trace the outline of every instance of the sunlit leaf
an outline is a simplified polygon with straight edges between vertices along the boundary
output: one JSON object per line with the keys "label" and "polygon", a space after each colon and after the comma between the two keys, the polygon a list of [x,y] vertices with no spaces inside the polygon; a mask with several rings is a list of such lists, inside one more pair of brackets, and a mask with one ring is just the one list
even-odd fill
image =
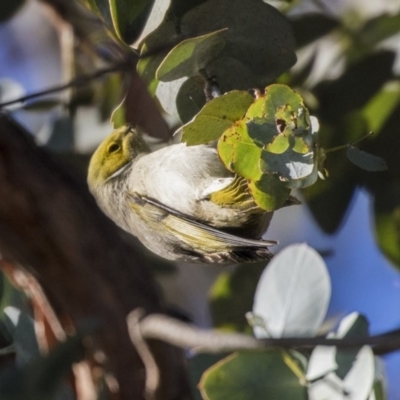
{"label": "sunlit leaf", "polygon": [[339,378],[332,372],[331,372],[322,379],[316,381],[309,385],[308,390],[308,400],[320,400],[324,399],[335,400],[344,400],[344,385],[343,381]]}
{"label": "sunlit leaf", "polygon": [[127,123],[124,104],[125,106],[125,97],[120,104],[114,110],[111,115],[110,119],[114,129],[121,127]]}
{"label": "sunlit leaf", "polygon": [[257,205],[261,208],[267,211],[273,211],[280,208],[284,205],[288,198],[290,194],[290,189],[285,187],[281,185],[278,179],[273,175],[262,175],[261,179],[257,181],[249,181],[249,187],[250,191]]}
{"label": "sunlit leaf", "polygon": [[384,159],[361,150],[354,146],[347,146],[346,152],[348,159],[354,164],[363,169],[367,171],[373,172],[377,172],[387,170],[387,165]]}
{"label": "sunlit leaf", "polygon": [[157,79],[167,82],[187,76],[188,77],[199,75],[199,71],[205,68],[211,60],[218,56],[225,45],[224,34],[227,30],[221,30],[197,37],[184,40],[171,50],[167,56],[166,56],[157,70],[156,75]]}
{"label": "sunlit leaf", "polygon": [[332,346],[316,346],[312,352],[309,360],[306,377],[308,381],[312,381],[317,379],[323,377],[336,370],[338,366],[335,359],[336,355],[336,347]]}
{"label": "sunlit leaf", "polygon": [[368,128],[375,133],[378,133],[384,125],[387,120],[398,105],[400,101],[400,84],[397,82],[386,85],[379,93],[375,95],[365,107],[362,112],[368,123]]}
{"label": "sunlit leaf", "polygon": [[371,392],[374,380],[374,372],[375,368],[374,363],[374,356],[371,347],[364,345],[358,353],[355,361],[352,367],[344,379],[344,384],[346,392],[349,393],[349,399],[354,400],[365,400]]}
{"label": "sunlit leaf", "polygon": [[255,295],[253,310],[254,314],[263,317],[268,332],[255,328],[254,332],[257,337],[311,337],[315,335],[324,320],[330,299],[331,287],[329,275],[324,261],[316,251],[304,244],[290,245],[277,254],[272,260],[261,276]]}
{"label": "sunlit leaf", "polygon": [[244,400],[277,399],[306,400],[306,392],[305,387],[301,385],[299,379],[284,360],[282,351],[260,351],[243,351],[235,353],[222,360],[209,369],[204,373],[199,385],[203,398],[211,400],[227,399]]}
{"label": "sunlit leaf", "polygon": [[259,147],[254,145],[248,135],[245,124],[243,122],[233,126],[225,131],[218,143],[218,153],[222,161],[228,169],[247,179],[258,181],[261,177],[261,171],[259,167],[258,160],[260,159],[262,149]]}
{"label": "sunlit leaf", "polygon": [[247,109],[254,99],[248,92],[240,91],[233,91],[225,94],[212,100],[205,105],[197,115],[194,120],[183,126],[183,135],[182,140],[189,145],[193,145],[205,143],[218,139],[221,135],[237,121],[243,117]]}

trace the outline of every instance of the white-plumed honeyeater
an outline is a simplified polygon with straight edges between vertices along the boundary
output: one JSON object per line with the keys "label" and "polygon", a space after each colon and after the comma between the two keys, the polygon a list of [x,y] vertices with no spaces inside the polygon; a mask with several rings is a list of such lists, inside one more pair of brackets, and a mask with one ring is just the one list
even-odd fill
{"label": "white-plumed honeyeater", "polygon": [[93,155],[89,165],[88,184],[100,207],[117,225],[137,237],[147,247],[155,253],[167,259],[189,262],[222,263],[231,263],[266,260],[272,257],[267,247],[277,243],[274,241],[259,240],[268,227],[272,214],[260,209],[254,202],[245,180],[236,176],[226,169],[220,160],[214,147],[206,145],[188,146],[183,143],[173,145],[151,152],[139,131],[129,124],[116,130],[102,142]]}

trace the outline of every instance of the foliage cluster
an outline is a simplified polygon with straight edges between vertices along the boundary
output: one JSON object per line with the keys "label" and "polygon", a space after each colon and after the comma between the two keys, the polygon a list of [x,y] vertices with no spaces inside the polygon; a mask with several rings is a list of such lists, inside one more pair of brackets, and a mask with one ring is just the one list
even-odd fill
{"label": "foliage cluster", "polygon": [[[71,1],[69,12],[74,13],[77,32],[77,16],[96,15],[105,23],[87,28],[93,34],[84,38],[91,51],[87,53],[77,45],[76,69],[85,71],[100,65],[123,65],[123,70],[106,77],[100,83],[92,82],[89,89],[76,89],[68,106],[72,114],[80,104],[92,103],[98,107],[103,117],[111,117],[115,126],[132,121],[131,107],[134,90],[133,67],[145,83],[148,91],[167,113],[173,113],[182,123],[182,140],[191,145],[216,141],[219,154],[227,168],[248,180],[249,189],[260,207],[273,212],[288,201],[290,189],[301,189],[307,205],[323,230],[334,233],[343,220],[357,186],[365,187],[374,197],[375,230],[379,246],[390,260],[400,266],[400,224],[399,159],[396,154],[400,109],[400,87],[393,67],[396,54],[385,47],[385,40],[400,32],[400,14],[384,14],[365,21],[358,14],[337,16],[322,9],[321,13],[292,17],[259,0],[140,0],[84,0],[85,10]],[[244,398],[342,399],[385,399],[384,380],[379,361],[368,346],[346,351],[341,348],[318,346],[311,352],[290,349],[240,351],[222,358],[209,355],[195,356],[190,363],[190,373],[195,386],[200,381],[200,391],[194,394],[205,399]],[[323,262],[318,254],[304,245],[290,247],[280,253],[263,273],[264,266],[248,267],[239,266],[235,271],[222,274],[214,285],[211,295],[211,309],[216,327],[249,332],[249,325],[244,316],[251,309],[248,319],[256,337],[313,337],[319,333],[330,299],[330,282]],[[33,398],[69,398],[68,388],[51,386],[74,360],[64,354],[71,342],[66,342],[46,358],[24,361],[15,380],[26,373],[33,378],[21,386]],[[7,293],[13,292],[4,279],[1,333],[6,344],[22,359],[26,346],[31,357],[37,348],[28,344],[32,336],[21,336],[21,324],[27,323],[32,333],[32,319],[19,307],[15,308]],[[336,62],[342,69],[334,76],[324,75],[316,81],[313,77],[318,58],[318,45],[328,40],[337,44]],[[353,313],[343,319],[331,338],[368,337],[368,325],[364,317]],[[7,20],[23,2],[6,1],[0,19]],[[17,399],[22,393],[14,393],[3,380],[0,389],[3,399]],[[296,63],[296,51],[302,57],[300,65],[288,71]],[[79,343],[73,342],[74,354],[80,354]],[[284,3],[286,12],[296,4]],[[342,146],[346,151],[330,151]],[[12,319],[15,311],[21,317]],[[52,368],[55,357],[57,368]]]}

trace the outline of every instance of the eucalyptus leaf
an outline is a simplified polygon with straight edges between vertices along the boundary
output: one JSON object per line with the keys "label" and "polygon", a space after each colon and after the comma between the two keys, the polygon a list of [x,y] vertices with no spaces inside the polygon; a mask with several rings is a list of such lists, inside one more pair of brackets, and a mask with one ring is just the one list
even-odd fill
{"label": "eucalyptus leaf", "polygon": [[185,81],[180,88],[177,95],[176,101],[176,105],[180,120],[185,124],[192,120],[199,112],[205,104],[206,100],[204,90],[204,80],[199,76],[194,76]]}
{"label": "eucalyptus leaf", "polygon": [[347,157],[352,163],[361,168],[367,171],[372,172],[378,172],[387,170],[388,167],[385,160],[380,157],[371,154],[359,149],[359,148],[352,146],[348,146],[346,150]]}
{"label": "eucalyptus leaf", "polygon": [[282,207],[286,202],[289,197],[290,193],[290,189],[283,186],[279,181],[274,175],[262,175],[261,179],[257,181],[249,181],[249,187],[250,191],[257,205],[261,208],[267,211],[273,211],[278,209]]}
{"label": "eucalyptus leaf", "polygon": [[352,400],[365,400],[371,391],[373,386],[375,368],[373,350],[368,346],[363,346],[357,355],[357,357],[352,367],[344,379],[344,383],[346,391],[349,395],[348,398]]}
{"label": "eucalyptus leaf", "polygon": [[[227,399],[244,400],[277,399],[306,400],[306,391],[304,386],[302,386],[299,379],[284,360],[283,353],[278,350],[261,350],[259,351],[241,351],[233,354],[222,360],[206,371],[203,375],[199,385],[203,398],[211,400]],[[290,357],[286,352],[286,357]],[[295,363],[293,359],[290,360]]]}
{"label": "eucalyptus leaf", "polygon": [[112,27],[113,25],[112,20],[109,0],[83,0],[84,4],[93,12],[105,21],[108,26]]}
{"label": "eucalyptus leaf", "polygon": [[125,97],[120,104],[114,110],[111,115],[110,119],[114,129],[120,128],[121,127],[126,124],[125,102]]}
{"label": "eucalyptus leaf", "polygon": [[234,172],[247,179],[256,181],[260,180],[262,175],[260,170],[258,161],[261,156],[261,148],[253,144],[247,133],[245,124],[243,122],[234,125],[225,131],[218,142],[217,150],[220,157],[226,168]]}
{"label": "eucalyptus leaf", "polygon": [[254,99],[248,92],[242,91],[232,91],[213,99],[204,106],[193,120],[182,127],[183,135],[182,140],[188,145],[194,145],[206,143],[218,139],[229,128],[233,126],[236,121],[241,119]]}
{"label": "eucalyptus leaf", "polygon": [[365,24],[359,33],[361,40],[366,43],[371,47],[388,38],[399,33],[400,31],[400,13],[392,15],[388,14],[383,14],[371,19],[367,20]]}
{"label": "eucalyptus leaf", "polygon": [[235,89],[247,89],[253,87],[262,87],[269,83],[292,65],[296,59],[294,51],[294,39],[290,24],[283,15],[273,7],[257,0],[249,0],[245,2],[241,0],[209,0],[192,9],[182,17],[181,33],[187,37],[198,37],[222,29],[228,28],[226,35],[226,45],[221,55],[208,64],[205,72],[208,77],[215,76],[223,93]]}
{"label": "eucalyptus leaf", "polygon": [[[161,51],[152,55],[140,57],[137,66],[137,71],[138,73],[146,84],[149,92],[153,96],[155,95],[159,82],[156,77],[156,71],[159,66],[167,53],[167,51]],[[146,46],[144,46],[142,51],[146,52]]]}
{"label": "eucalyptus leaf", "polygon": [[312,352],[309,360],[306,377],[307,381],[313,381],[319,378],[321,378],[336,370],[338,366],[335,359],[336,357],[336,346],[316,346]]}
{"label": "eucalyptus leaf", "polygon": [[[365,317],[355,312],[345,317],[340,323],[335,337],[340,338],[353,338],[368,337],[368,322]],[[335,360],[338,365],[336,372],[339,378],[344,379],[345,377],[351,369],[358,353],[359,349],[355,348],[356,349],[337,349]]]}
{"label": "eucalyptus leaf", "polygon": [[256,327],[254,331],[256,337],[311,337],[315,335],[324,320],[330,299],[331,289],[330,280],[326,265],[321,257],[316,251],[304,244],[295,244],[287,247],[277,254],[272,260],[261,276],[255,295],[253,307],[253,313],[264,318],[268,331],[265,332]]}
{"label": "eucalyptus leaf", "polygon": [[114,28],[119,38],[128,44],[132,44],[139,36],[143,29],[153,6],[155,0],[137,0],[133,1],[127,0],[109,0],[112,20]]}
{"label": "eucalyptus leaf", "polygon": [[392,113],[400,103],[400,82],[392,82],[387,85],[369,101],[362,111],[363,116],[365,117],[368,123],[368,128],[375,133],[379,133]]}
{"label": "eucalyptus leaf", "polygon": [[199,391],[198,384],[205,370],[206,370],[228,355],[224,353],[220,354],[211,354],[201,353],[191,357],[188,361],[188,375],[192,394],[195,400],[203,400],[203,399]]}
{"label": "eucalyptus leaf", "polygon": [[339,378],[332,372],[331,372],[322,379],[320,379],[310,384],[308,388],[308,400],[343,400],[345,391],[343,381]]}
{"label": "eucalyptus leaf", "polygon": [[156,92],[156,96],[160,103],[162,108],[169,114],[178,117],[178,113],[177,109],[176,100],[179,92],[182,86],[187,79],[188,78],[183,78],[170,82],[159,82],[157,86]]}
{"label": "eucalyptus leaf", "polygon": [[314,171],[314,152],[310,152],[306,154],[300,154],[290,149],[281,154],[275,154],[268,151],[261,151],[260,170],[264,173],[277,174],[282,180],[287,181],[299,180],[307,177]]}
{"label": "eucalyptus leaf", "polygon": [[199,71],[204,69],[210,61],[219,55],[225,45],[224,35],[226,32],[226,28],[218,31],[197,37],[184,40],[171,50],[162,62],[156,72],[156,79],[167,82],[184,77],[189,77],[199,75]]}

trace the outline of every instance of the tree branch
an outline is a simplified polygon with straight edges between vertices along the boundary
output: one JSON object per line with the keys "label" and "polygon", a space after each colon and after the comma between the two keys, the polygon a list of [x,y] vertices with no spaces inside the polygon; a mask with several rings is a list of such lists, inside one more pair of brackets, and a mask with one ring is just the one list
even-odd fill
{"label": "tree branch", "polygon": [[91,83],[92,81],[100,78],[107,74],[119,71],[125,71],[130,68],[134,68],[132,62],[124,61],[125,62],[118,63],[110,67],[103,68],[98,70],[91,74],[87,74],[81,75],[73,79],[67,83],[61,85],[57,85],[50,88],[23,96],[6,102],[0,103],[0,109],[14,104],[23,103],[30,100],[47,95],[65,90],[73,87],[85,85]]}
{"label": "tree branch", "polygon": [[138,323],[137,317],[133,314],[128,315],[128,325],[131,333],[139,323],[142,336],[147,339],[159,339],[179,347],[190,349],[196,352],[218,353],[246,349],[254,349],[274,347],[280,347],[289,349],[294,348],[304,348],[311,349],[319,345],[328,346],[335,346],[341,348],[357,348],[366,345],[372,346],[374,353],[380,355],[400,349],[400,330],[395,330],[379,335],[354,338],[334,339],[328,339],[320,337],[304,338],[281,338],[257,339],[248,335],[236,333],[224,333],[208,330],[200,329],[188,324],[167,316],[158,314],[148,315]]}

